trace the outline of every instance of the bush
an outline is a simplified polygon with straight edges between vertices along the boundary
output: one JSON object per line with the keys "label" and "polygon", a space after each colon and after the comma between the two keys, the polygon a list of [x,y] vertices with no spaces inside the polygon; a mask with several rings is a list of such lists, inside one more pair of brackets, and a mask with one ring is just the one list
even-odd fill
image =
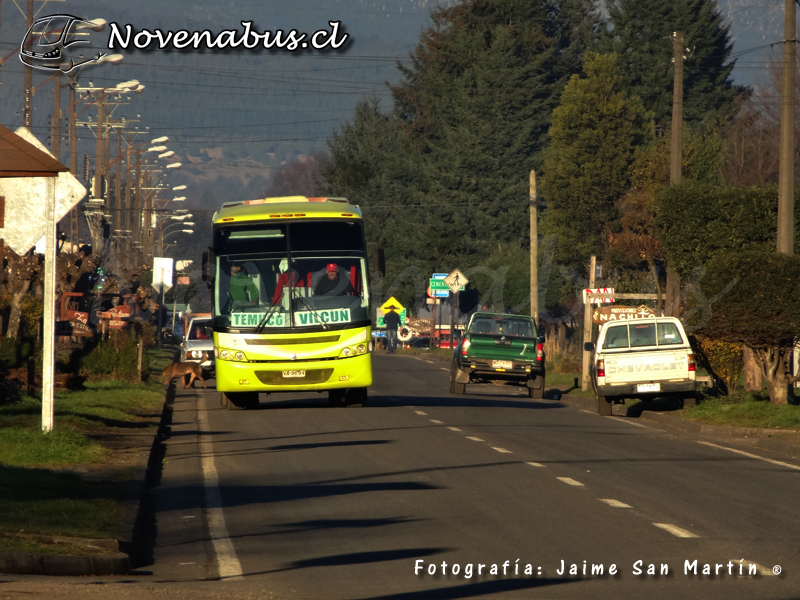
{"label": "bush", "polygon": [[[110,333],[108,339],[101,341],[84,356],[80,360],[80,373],[90,378],[100,376],[132,382],[138,381],[138,338],[130,335],[124,331],[115,331]],[[142,368],[143,377],[149,367],[149,359],[144,353]]]}
{"label": "bush", "polygon": [[31,355],[37,357],[37,366],[41,369],[42,357],[42,348],[41,344],[36,344],[35,340],[30,338],[11,338],[5,337],[0,342],[0,367],[7,368],[17,368],[26,364],[27,360]]}
{"label": "bush", "polygon": [[34,338],[39,337],[39,326],[43,317],[43,300],[32,295],[27,295],[22,299],[21,308],[21,327],[23,336]]}
{"label": "bush", "polygon": [[723,393],[731,394],[736,392],[736,387],[744,368],[742,349],[742,344],[711,339],[701,336],[696,336],[704,357],[708,363],[707,367],[713,375],[721,379],[724,385]]}

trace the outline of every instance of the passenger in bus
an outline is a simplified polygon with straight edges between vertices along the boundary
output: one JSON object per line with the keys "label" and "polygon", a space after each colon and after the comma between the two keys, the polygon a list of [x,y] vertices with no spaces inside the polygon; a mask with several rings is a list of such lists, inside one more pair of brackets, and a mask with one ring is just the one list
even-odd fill
{"label": "passenger in bus", "polygon": [[233,301],[248,302],[253,305],[256,305],[258,301],[258,290],[255,284],[249,276],[245,272],[241,263],[234,263],[231,267],[230,287],[229,292]]}
{"label": "passenger in bus", "polygon": [[284,287],[289,286],[291,281],[291,287],[303,287],[305,284],[303,279],[297,271],[293,270],[289,274],[288,259],[282,259],[279,264],[280,273],[276,285],[275,292],[273,296],[272,305],[276,304],[280,301]]}
{"label": "passenger in bus", "polygon": [[314,289],[314,295],[354,295],[355,291],[350,282],[340,276],[338,264],[331,263],[326,266],[325,275],[319,280]]}

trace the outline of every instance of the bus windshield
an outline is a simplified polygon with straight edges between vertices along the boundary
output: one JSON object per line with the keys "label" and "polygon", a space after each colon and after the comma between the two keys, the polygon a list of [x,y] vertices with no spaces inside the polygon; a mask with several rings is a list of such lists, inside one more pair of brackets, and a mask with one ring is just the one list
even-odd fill
{"label": "bus windshield", "polygon": [[216,266],[214,309],[214,323],[216,327],[245,328],[263,331],[281,328],[341,328],[369,322],[369,298],[362,226],[360,222],[334,221],[309,221],[286,223],[260,223],[256,225],[221,227],[214,231],[214,250]]}

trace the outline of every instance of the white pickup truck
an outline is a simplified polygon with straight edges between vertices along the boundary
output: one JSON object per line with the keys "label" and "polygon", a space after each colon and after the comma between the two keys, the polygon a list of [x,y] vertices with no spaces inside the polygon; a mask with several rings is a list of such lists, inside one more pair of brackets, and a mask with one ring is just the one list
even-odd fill
{"label": "white pickup truck", "polygon": [[695,376],[696,367],[693,353],[687,336],[680,321],[672,316],[618,321],[605,323],[601,328],[596,346],[591,342],[585,343],[585,349],[594,353],[592,364],[592,380],[597,399],[598,415],[612,415],[612,403],[619,403],[625,398],[638,398],[646,402],[657,397],[671,396],[677,398],[686,406],[694,405],[696,385]]}

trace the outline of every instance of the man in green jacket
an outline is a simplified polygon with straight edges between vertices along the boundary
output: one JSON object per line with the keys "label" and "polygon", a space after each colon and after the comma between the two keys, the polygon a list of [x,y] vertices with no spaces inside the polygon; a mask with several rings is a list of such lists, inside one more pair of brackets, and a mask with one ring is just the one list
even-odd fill
{"label": "man in green jacket", "polygon": [[230,290],[229,288],[230,295],[233,301],[249,302],[250,304],[255,305],[258,303],[258,290],[255,284],[252,280],[246,273],[240,263],[234,263],[231,267]]}

